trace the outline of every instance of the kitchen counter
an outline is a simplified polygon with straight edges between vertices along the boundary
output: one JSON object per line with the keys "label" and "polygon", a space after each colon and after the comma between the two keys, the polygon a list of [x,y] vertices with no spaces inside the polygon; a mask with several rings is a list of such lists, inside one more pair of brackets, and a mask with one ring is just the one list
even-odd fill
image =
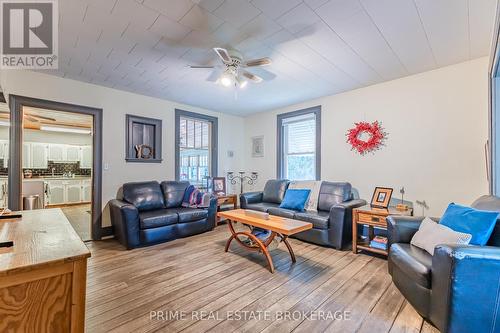
{"label": "kitchen counter", "polygon": [[54,176],[47,176],[37,177],[27,178],[23,178],[23,181],[37,181],[44,180],[42,181],[55,180],[90,180],[91,178],[91,176],[83,176],[79,175],[79,176],[72,177]]}

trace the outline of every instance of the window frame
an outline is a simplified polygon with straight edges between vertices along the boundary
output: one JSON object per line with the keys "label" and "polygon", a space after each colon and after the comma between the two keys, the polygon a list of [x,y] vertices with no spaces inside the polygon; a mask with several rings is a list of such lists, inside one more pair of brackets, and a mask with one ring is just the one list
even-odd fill
{"label": "window frame", "polygon": [[216,117],[210,116],[203,114],[187,111],[179,109],[175,109],[175,178],[178,182],[180,179],[180,120],[183,117],[197,119],[210,122],[212,126],[212,140],[210,148],[211,150],[211,157],[212,164],[210,169],[211,177],[216,177],[218,174],[218,118]]}
{"label": "window frame", "polygon": [[321,180],[321,105],[312,107],[286,113],[278,114],[277,118],[277,178],[280,179],[284,178],[286,163],[284,157],[284,145],[286,142],[283,129],[283,122],[285,119],[313,113],[315,116],[315,129],[316,135],[315,142],[316,140],[315,149],[315,180]]}

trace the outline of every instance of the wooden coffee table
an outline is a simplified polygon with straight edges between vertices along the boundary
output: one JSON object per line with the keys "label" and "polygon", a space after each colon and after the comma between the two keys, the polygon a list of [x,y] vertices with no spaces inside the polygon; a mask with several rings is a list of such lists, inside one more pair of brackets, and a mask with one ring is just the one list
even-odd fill
{"label": "wooden coffee table", "polygon": [[[225,248],[225,252],[227,252],[232,241],[234,239],[242,246],[251,251],[257,251],[263,253],[267,260],[271,273],[274,273],[274,266],[268,248],[272,241],[276,236],[280,236],[283,242],[286,246],[291,256],[292,262],[296,262],[295,256],[292,248],[287,238],[291,235],[313,228],[311,223],[270,215],[268,220],[251,215],[247,215],[243,209],[238,209],[229,211],[216,213],[218,217],[226,218],[228,222],[228,226],[231,233],[231,237],[227,241]],[[233,224],[235,222],[239,222],[249,226],[265,229],[271,231],[271,235],[267,238],[265,242],[262,241],[250,232],[244,231],[235,231]],[[253,245],[246,244],[237,236],[243,236],[249,238],[253,241]]]}

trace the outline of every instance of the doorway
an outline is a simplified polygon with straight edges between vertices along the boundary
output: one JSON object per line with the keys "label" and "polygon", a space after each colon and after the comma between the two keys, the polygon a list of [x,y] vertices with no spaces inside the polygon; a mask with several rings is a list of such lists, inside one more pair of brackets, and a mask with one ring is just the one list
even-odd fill
{"label": "doorway", "polygon": [[11,95],[9,99],[10,103],[10,158],[8,162],[8,190],[9,207],[13,210],[60,208],[82,240],[99,240],[103,235],[101,221],[101,187],[102,135],[102,110],[88,107]]}

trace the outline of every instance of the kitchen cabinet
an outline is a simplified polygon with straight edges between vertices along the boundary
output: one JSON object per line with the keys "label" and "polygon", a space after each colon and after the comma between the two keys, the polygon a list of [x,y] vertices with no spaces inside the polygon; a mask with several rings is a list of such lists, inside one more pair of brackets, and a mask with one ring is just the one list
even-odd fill
{"label": "kitchen cabinet", "polygon": [[2,159],[8,156],[8,151],[7,146],[8,142],[3,140],[0,140],[0,159]]}
{"label": "kitchen cabinet", "polygon": [[48,193],[48,199],[47,204],[53,205],[58,204],[64,204],[65,202],[65,186],[62,180],[49,180],[51,181],[47,181]]}
{"label": "kitchen cabinet", "polygon": [[23,143],[22,148],[22,168],[31,168],[31,144],[27,143]]}
{"label": "kitchen cabinet", "polygon": [[83,169],[91,169],[92,167],[92,157],[93,153],[92,146],[87,146],[82,146],[81,148],[81,152],[80,167]]}
{"label": "kitchen cabinet", "polygon": [[62,149],[66,151],[65,152],[65,161],[71,162],[75,162],[80,161],[80,159],[81,147],[79,146],[67,145]]}
{"label": "kitchen cabinet", "polygon": [[48,155],[48,160],[58,162],[62,162],[64,159],[64,145],[58,144],[49,144]]}
{"label": "kitchen cabinet", "polygon": [[92,184],[90,179],[78,180],[74,179],[62,180],[53,180],[49,179],[46,180],[47,186],[47,204],[51,205],[66,204],[71,204],[83,202],[90,202],[92,194]]}
{"label": "kitchen cabinet", "polygon": [[81,186],[82,192],[82,198],[81,198],[83,202],[91,202],[92,198],[92,184],[91,180],[86,180],[82,181],[82,188]]}
{"label": "kitchen cabinet", "polygon": [[46,169],[48,166],[48,146],[47,144],[39,143],[31,143],[31,156],[30,163],[31,161],[29,168],[38,169]]}
{"label": "kitchen cabinet", "polygon": [[1,179],[0,182],[0,208],[3,208],[8,207],[8,180],[6,179]]}
{"label": "kitchen cabinet", "polygon": [[82,189],[81,181],[66,181],[64,182],[66,195],[65,202],[66,203],[78,203],[82,201],[81,199],[81,195]]}

